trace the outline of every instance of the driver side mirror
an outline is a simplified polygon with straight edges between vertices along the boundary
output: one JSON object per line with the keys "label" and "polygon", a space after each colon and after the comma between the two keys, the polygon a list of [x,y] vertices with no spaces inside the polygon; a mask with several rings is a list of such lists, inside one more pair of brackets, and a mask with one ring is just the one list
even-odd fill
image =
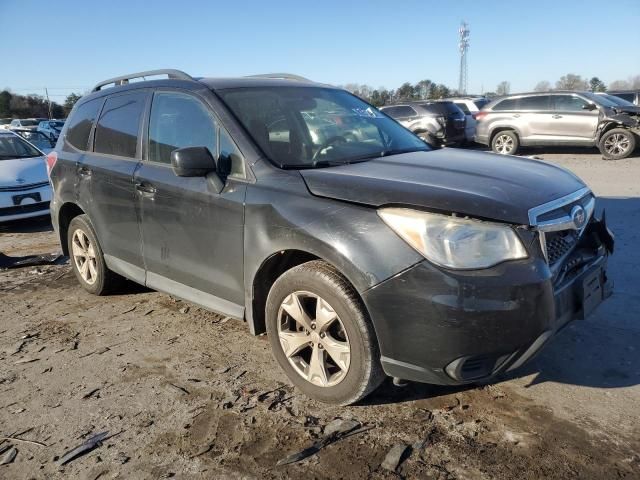
{"label": "driver side mirror", "polygon": [[170,158],[173,170],[176,175],[182,177],[193,177],[206,176],[208,173],[216,171],[216,163],[211,153],[207,147],[201,146],[195,147],[186,147],[177,149],[171,152]]}
{"label": "driver side mirror", "polygon": [[597,107],[595,104],[591,103],[588,103],[584,105],[583,104],[582,109],[585,110],[592,111],[598,108]]}

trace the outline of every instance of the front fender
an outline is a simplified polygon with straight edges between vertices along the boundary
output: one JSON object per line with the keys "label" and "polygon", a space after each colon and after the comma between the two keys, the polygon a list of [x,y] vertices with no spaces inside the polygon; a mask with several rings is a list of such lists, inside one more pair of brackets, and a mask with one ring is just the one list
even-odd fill
{"label": "front fender", "polygon": [[261,266],[269,258],[280,251],[295,250],[305,252],[322,259],[331,264],[347,278],[359,293],[363,292],[422,260],[422,256],[410,247],[380,219],[375,208],[314,196],[308,190],[299,172],[277,170],[263,166],[259,176],[260,182],[249,186],[246,194],[244,247],[245,255],[245,294],[246,312],[250,315],[253,296],[253,281]]}

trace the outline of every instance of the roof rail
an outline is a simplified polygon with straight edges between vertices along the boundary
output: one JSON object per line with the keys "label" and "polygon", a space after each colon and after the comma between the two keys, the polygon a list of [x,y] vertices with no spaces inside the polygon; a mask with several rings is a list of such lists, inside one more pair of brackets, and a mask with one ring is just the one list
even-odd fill
{"label": "roof rail", "polygon": [[248,77],[265,78],[279,79],[294,80],[304,82],[312,82],[312,80],[306,78],[298,75],[286,73],[269,73],[267,74],[261,74],[251,75]]}
{"label": "roof rail", "polygon": [[166,75],[171,79],[194,80],[193,77],[182,71],[174,69],[160,69],[156,70],[152,70],[125,75],[116,77],[100,82],[93,87],[92,92],[100,91],[105,86],[111,84],[115,86],[128,84],[130,80],[137,78],[143,78],[149,76],[162,75]]}

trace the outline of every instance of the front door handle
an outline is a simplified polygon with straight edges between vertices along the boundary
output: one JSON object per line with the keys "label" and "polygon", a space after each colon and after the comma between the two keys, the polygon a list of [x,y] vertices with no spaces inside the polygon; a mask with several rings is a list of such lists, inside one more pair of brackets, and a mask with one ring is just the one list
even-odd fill
{"label": "front door handle", "polygon": [[554,115],[552,115],[553,120],[554,119],[557,119],[562,118],[562,115],[556,114]]}
{"label": "front door handle", "polygon": [[91,176],[91,171],[88,167],[84,166],[79,166],[77,171],[79,175],[84,176],[86,177]]}
{"label": "front door handle", "polygon": [[140,183],[136,183],[135,187],[137,191],[143,194],[152,195],[156,193],[156,188],[151,184],[147,182],[138,182]]}

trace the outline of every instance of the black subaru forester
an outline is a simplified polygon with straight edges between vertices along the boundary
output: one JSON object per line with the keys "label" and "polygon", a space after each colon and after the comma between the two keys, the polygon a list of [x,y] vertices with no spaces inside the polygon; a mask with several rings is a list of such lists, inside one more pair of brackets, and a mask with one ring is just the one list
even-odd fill
{"label": "black subaru forester", "polygon": [[[529,159],[452,149],[432,150],[427,144],[380,111],[344,90],[284,74],[228,79],[195,79],[175,69],[132,74],[101,82],[75,105],[54,151],[46,158],[54,193],[51,205],[52,220],[80,284],[90,293],[105,295],[124,277],[228,316],[246,320],[252,334],[268,333],[274,356],[291,381],[310,397],[337,404],[354,403],[375,389],[385,376],[449,386],[485,380],[523,364],[569,321],[587,316],[610,292],[605,265],[614,241],[603,219],[596,219],[594,195],[578,177],[556,166]],[[163,74],[167,79],[129,82],[137,78]]]}

